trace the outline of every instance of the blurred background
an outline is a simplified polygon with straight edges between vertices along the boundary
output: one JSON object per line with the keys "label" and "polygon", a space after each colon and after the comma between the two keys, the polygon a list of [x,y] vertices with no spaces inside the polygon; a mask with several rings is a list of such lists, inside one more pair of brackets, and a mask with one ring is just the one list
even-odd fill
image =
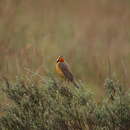
{"label": "blurred background", "polygon": [[57,56],[61,55],[65,56],[66,60],[70,65],[73,72],[77,79],[79,79],[93,86],[94,85],[98,86],[99,90],[103,84],[105,79],[113,74],[117,77],[128,86],[130,85],[130,79],[129,81],[130,73],[130,5],[130,0],[36,0],[12,0],[0,0],[0,76],[5,76],[9,78],[9,79],[13,79],[17,76],[22,76],[28,74],[27,68],[33,72],[41,75],[45,75],[48,73],[52,73],[55,77],[55,65]]}

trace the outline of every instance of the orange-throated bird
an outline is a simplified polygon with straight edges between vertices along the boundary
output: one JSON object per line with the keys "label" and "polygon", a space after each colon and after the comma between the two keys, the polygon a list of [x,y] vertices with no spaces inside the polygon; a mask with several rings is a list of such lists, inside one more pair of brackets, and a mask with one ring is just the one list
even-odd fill
{"label": "orange-throated bird", "polygon": [[79,87],[75,81],[74,77],[69,68],[67,63],[65,63],[65,61],[63,57],[64,56],[60,56],[57,58],[56,69],[57,73],[60,73],[58,74],[66,79],[64,80],[67,80],[73,83],[75,87],[79,88]]}

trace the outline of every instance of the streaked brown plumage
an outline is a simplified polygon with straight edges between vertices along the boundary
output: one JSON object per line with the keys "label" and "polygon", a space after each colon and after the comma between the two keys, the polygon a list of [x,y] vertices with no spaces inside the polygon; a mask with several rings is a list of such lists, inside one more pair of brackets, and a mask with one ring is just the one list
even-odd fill
{"label": "streaked brown plumage", "polygon": [[63,56],[59,56],[57,59],[56,70],[59,75],[65,78],[65,80],[67,80],[71,82],[78,88],[79,88],[79,87],[76,82],[75,83],[74,77],[72,73],[69,68],[68,64],[66,63],[65,62]]}

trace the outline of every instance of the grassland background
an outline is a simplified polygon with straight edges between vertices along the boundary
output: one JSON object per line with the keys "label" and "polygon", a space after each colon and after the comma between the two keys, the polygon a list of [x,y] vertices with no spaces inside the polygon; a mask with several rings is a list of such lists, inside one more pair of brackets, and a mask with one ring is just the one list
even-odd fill
{"label": "grassland background", "polygon": [[11,79],[15,79],[16,75],[20,76],[29,74],[25,68],[29,68],[31,71],[39,73],[41,75],[45,75],[49,72],[55,75],[55,71],[54,66],[56,62],[56,57],[62,54],[66,58],[70,65],[72,70],[76,76],[77,79],[80,79],[90,84],[99,85],[103,84],[105,78],[111,74],[115,74],[118,78],[124,82],[129,86],[130,84],[129,78],[130,74],[130,67],[129,69],[130,61],[130,0],[36,0],[12,0],[0,0],[0,76],[5,76]]}

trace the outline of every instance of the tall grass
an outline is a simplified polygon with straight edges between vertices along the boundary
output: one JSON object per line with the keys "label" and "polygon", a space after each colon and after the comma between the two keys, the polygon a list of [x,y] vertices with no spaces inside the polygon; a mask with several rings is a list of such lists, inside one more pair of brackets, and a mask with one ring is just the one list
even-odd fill
{"label": "tall grass", "polygon": [[[29,68],[34,71],[44,74],[48,71],[53,73],[54,71],[55,60],[58,55],[64,55],[67,60],[71,66],[73,71],[77,78],[84,79],[95,84],[99,83],[101,84],[105,78],[109,75],[109,63],[111,67],[111,71],[116,73],[119,79],[126,83],[126,77],[130,77],[129,62],[129,55],[130,45],[129,47],[130,35],[129,29],[130,27],[130,14],[129,1],[127,0],[124,1],[120,0],[99,1],[93,0],[80,1],[76,0],[74,2],[68,0],[64,1],[56,0],[39,0],[36,2],[35,0],[23,1],[19,1],[1,0],[0,3],[0,52],[0,70],[2,74],[11,78],[15,78],[16,75],[22,75],[26,73],[25,68]],[[129,80],[127,80],[127,84],[130,85]]]}

